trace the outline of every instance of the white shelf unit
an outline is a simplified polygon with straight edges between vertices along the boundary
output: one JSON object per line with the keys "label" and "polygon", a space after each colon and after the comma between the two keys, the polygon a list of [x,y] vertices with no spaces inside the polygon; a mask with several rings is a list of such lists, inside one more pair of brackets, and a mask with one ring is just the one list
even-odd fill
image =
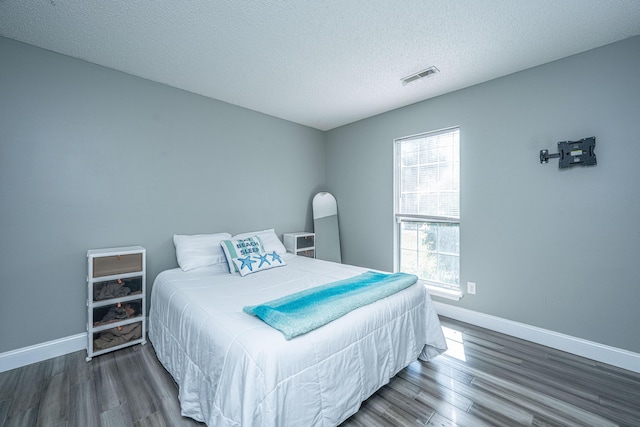
{"label": "white shelf unit", "polygon": [[87,362],[96,356],[140,343],[146,344],[146,249],[140,246],[88,250],[87,301],[88,314],[87,327]]}
{"label": "white shelf unit", "polygon": [[284,233],[283,235],[285,248],[289,252],[297,255],[315,258],[315,233],[305,232],[294,232],[292,233]]}

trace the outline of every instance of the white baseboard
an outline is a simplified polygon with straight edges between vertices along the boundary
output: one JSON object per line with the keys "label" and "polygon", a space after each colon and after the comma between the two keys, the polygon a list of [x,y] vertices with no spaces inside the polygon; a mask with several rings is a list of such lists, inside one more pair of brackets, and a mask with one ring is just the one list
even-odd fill
{"label": "white baseboard", "polygon": [[[470,310],[435,301],[434,305],[438,314],[454,319],[560,350],[635,372],[640,373],[640,354],[559,333]],[[0,354],[0,372],[6,371],[74,352],[86,349],[86,332],[75,335],[7,352]]]}
{"label": "white baseboard", "polygon": [[75,335],[10,351],[4,353],[0,353],[0,372],[11,370],[17,368],[81,350],[86,349],[87,341],[87,332]]}
{"label": "white baseboard", "polygon": [[563,334],[486,314],[439,302],[434,301],[434,305],[438,314],[460,321],[478,326],[563,351],[638,373],[640,373],[640,354]]}

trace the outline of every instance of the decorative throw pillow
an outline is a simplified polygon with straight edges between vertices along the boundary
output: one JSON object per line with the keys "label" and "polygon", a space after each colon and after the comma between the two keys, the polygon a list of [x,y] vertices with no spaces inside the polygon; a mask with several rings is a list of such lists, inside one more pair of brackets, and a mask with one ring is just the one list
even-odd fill
{"label": "decorative throw pillow", "polygon": [[235,258],[232,260],[242,277],[252,273],[277,267],[286,265],[286,263],[276,251],[270,252],[272,253],[260,252],[252,253],[248,255]]}
{"label": "decorative throw pillow", "polygon": [[258,236],[262,243],[263,247],[266,252],[270,253],[274,251],[281,255],[285,254],[287,252],[285,247],[281,241],[277,236],[274,229],[268,229],[266,230],[242,233],[234,236],[233,235],[233,239],[241,239],[253,236]]}
{"label": "decorative throw pillow", "polygon": [[220,244],[225,255],[229,268],[230,273],[238,272],[239,270],[233,260],[241,257],[245,257],[253,253],[263,253],[264,249],[260,238],[256,236],[254,236],[241,239],[222,240]]}
{"label": "decorative throw pillow", "polygon": [[188,271],[197,268],[225,262],[225,255],[220,245],[221,240],[232,238],[229,233],[219,233],[215,234],[183,235],[174,235],[173,240],[176,250],[176,258],[180,268],[184,271]]}

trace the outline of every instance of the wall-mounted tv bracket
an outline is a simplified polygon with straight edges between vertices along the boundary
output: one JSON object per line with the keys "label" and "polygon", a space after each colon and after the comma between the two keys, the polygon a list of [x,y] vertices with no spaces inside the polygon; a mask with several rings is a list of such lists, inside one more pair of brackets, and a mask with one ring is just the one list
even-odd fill
{"label": "wall-mounted tv bracket", "polygon": [[596,139],[594,136],[577,141],[567,141],[557,142],[559,153],[549,154],[548,150],[540,150],[540,164],[547,163],[550,158],[559,158],[559,168],[566,168],[578,165],[588,166],[597,164],[595,152]]}

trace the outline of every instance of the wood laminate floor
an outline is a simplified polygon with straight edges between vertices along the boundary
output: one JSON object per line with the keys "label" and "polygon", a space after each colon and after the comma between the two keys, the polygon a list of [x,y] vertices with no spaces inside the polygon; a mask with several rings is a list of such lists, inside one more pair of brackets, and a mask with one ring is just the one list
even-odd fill
{"label": "wood laminate floor", "polygon": [[[450,346],[450,352],[430,362],[415,362],[401,372],[365,402],[358,413],[345,421],[344,426],[509,426],[640,426],[640,375],[456,321],[441,318]],[[84,350],[0,374],[0,426],[154,426],[205,426],[180,415],[176,385],[157,359],[150,343],[99,356],[87,364]]]}

